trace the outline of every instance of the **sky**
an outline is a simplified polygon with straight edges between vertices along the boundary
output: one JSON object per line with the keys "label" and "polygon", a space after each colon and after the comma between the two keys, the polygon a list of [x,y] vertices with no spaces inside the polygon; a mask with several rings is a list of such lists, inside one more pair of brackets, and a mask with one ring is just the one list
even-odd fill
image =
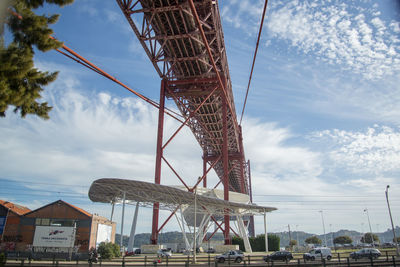
{"label": "sky", "polygon": [[[268,230],[272,232],[295,230],[318,234],[344,229],[369,232],[368,215],[373,232],[382,232],[391,227],[385,195],[386,185],[390,185],[389,198],[395,224],[400,225],[400,39],[400,3],[394,0],[314,1],[291,1],[269,0],[268,6],[242,126],[246,158],[250,160],[254,202],[260,205],[278,207],[277,211],[267,214]],[[48,121],[29,115],[24,120],[10,110],[0,121],[0,198],[35,209],[61,198],[90,212],[110,218],[111,206],[92,202],[86,196],[93,180],[105,177],[115,177],[154,182],[155,155],[158,111],[121,87],[54,51],[43,53],[36,51],[35,64],[40,70],[60,72],[57,80],[45,88],[42,96],[53,108]],[[115,1],[75,0],[74,4],[62,8],[48,5],[36,11],[40,14],[61,13],[60,19],[53,27],[56,38],[101,68],[144,95],[159,102],[160,79]],[[236,108],[238,117],[242,110],[264,2],[257,0],[219,0],[219,5]],[[164,152],[183,178],[193,184],[202,171],[201,150],[190,131],[185,128]],[[142,208],[139,212],[141,221],[136,228],[139,233],[151,231],[151,208]],[[180,182],[167,168],[163,168],[162,184],[176,185]],[[126,210],[124,234],[129,233],[134,207],[129,205]],[[164,136],[170,136],[179,125],[167,117]],[[256,218],[256,233],[263,233],[263,216]],[[176,221],[166,225],[164,231],[179,230]],[[121,208],[117,206],[114,219],[120,223]],[[209,176],[209,184],[216,184],[216,174]],[[168,101],[168,107],[176,110],[173,101]],[[162,211],[161,222],[170,214]]]}

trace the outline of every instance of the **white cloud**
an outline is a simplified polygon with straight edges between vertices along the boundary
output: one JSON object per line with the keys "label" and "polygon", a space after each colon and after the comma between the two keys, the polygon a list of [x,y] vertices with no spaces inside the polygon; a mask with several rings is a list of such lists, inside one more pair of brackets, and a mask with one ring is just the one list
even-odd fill
{"label": "white cloud", "polygon": [[[81,184],[87,186],[95,179],[103,177],[117,177],[153,181],[154,173],[155,146],[158,114],[157,110],[135,98],[127,97],[123,98],[114,96],[104,92],[87,94],[68,87],[62,93],[55,88],[62,88],[69,80],[63,74],[52,87],[48,89],[45,98],[50,101],[54,108],[50,115],[52,119],[45,121],[29,115],[25,120],[10,112],[6,114],[8,116],[0,121],[0,138],[8,142],[0,142],[0,167],[3,177],[11,177],[20,178],[27,177],[34,178],[40,181],[51,181],[63,184]],[[190,173],[197,168],[184,169],[183,166],[196,165],[196,161],[201,162],[201,152],[190,131],[181,131],[176,139],[165,150],[166,158],[173,162],[183,177],[189,176],[188,180],[195,179]],[[165,135],[168,139],[171,133],[176,130],[179,125],[167,116],[165,124]],[[178,184],[179,180],[166,170],[163,183]],[[197,163],[199,172],[202,165]],[[74,87],[75,81],[68,86]]]}
{"label": "white cloud", "polygon": [[[303,1],[284,1],[271,3],[268,7],[268,12],[265,24],[268,32],[263,34],[269,39],[282,40],[289,46],[294,48],[301,53],[318,55],[321,60],[333,65],[340,65],[340,68],[360,74],[365,78],[371,80],[378,80],[388,75],[397,75],[400,71],[400,42],[397,34],[399,27],[397,22],[383,20],[378,10],[379,6],[375,5],[369,8],[358,7],[355,2],[350,3],[336,0],[335,4],[330,3]],[[232,23],[236,27],[245,29],[252,34],[257,33],[248,29],[259,23],[253,16],[259,18],[254,10],[260,3],[249,5],[244,0],[239,7],[237,3],[227,4],[224,8],[224,17],[228,23]]]}
{"label": "white cloud", "polygon": [[330,159],[337,164],[351,173],[369,175],[374,176],[388,174],[395,172],[400,172],[400,129],[376,125],[362,132],[358,132],[339,130],[328,130],[315,133],[314,137],[322,138],[326,144],[330,144],[331,149],[329,153]]}
{"label": "white cloud", "polygon": [[260,121],[247,118],[243,127],[245,133],[244,140],[247,156],[252,159],[253,167],[259,172],[266,172],[275,177],[279,176],[283,179],[290,179],[294,176],[309,177],[315,177],[319,175],[321,171],[321,167],[318,158],[318,153],[315,153],[303,147],[286,145],[285,144],[293,135],[288,128],[279,128],[275,123],[261,123]]}

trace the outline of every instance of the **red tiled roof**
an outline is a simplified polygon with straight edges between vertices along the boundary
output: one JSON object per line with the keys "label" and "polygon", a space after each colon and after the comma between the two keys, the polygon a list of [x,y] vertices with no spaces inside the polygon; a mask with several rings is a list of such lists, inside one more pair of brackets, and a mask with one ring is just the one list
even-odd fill
{"label": "red tiled roof", "polygon": [[8,201],[0,200],[0,205],[13,212],[20,216],[25,214],[31,211],[29,208],[16,204],[13,203]]}
{"label": "red tiled roof", "polygon": [[92,214],[80,208],[66,202],[60,199],[61,200],[58,200],[54,202],[48,204],[37,209],[30,212],[31,213],[33,213],[44,208],[54,204],[56,203],[60,203],[61,202],[72,208],[89,217],[92,217]]}
{"label": "red tiled roof", "polygon": [[88,217],[92,217],[92,214],[80,208],[73,205],[62,200],[59,201],[61,201],[75,209],[88,216]]}

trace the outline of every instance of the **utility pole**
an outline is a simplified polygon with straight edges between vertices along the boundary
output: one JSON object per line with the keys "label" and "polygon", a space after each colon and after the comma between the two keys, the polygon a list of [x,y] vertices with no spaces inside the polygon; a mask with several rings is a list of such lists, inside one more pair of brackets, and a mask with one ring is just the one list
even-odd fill
{"label": "utility pole", "polygon": [[388,184],[385,191],[385,193],[388,207],[391,223],[393,233],[394,241],[394,242],[396,246],[396,255],[399,256],[400,256],[398,243],[396,238],[394,225],[393,222],[390,206],[388,196],[388,190],[390,186]]}
{"label": "utility pole", "polygon": [[371,226],[370,219],[367,207],[365,210],[364,208],[364,212],[366,212],[368,220],[370,231],[371,239],[373,247],[375,248],[374,240]]}
{"label": "utility pole", "polygon": [[325,226],[323,214],[323,211],[322,210],[318,212],[322,213],[321,214],[323,229],[324,235],[325,247],[327,246],[327,242],[326,235]]}

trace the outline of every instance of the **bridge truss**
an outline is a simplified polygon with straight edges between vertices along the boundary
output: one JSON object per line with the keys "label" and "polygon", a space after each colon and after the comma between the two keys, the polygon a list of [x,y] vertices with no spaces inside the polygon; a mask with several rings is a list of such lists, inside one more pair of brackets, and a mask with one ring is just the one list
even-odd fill
{"label": "bridge truss", "polygon": [[[116,0],[136,36],[161,79],[155,176],[155,184],[161,184],[161,164],[167,164],[186,188],[191,192],[201,183],[207,188],[207,174],[213,168],[220,180],[213,188],[222,183],[224,190],[224,199],[229,201],[229,191],[237,192],[251,195],[251,184],[249,164],[245,159],[241,129],[237,122],[231,83],[218,4],[216,0]],[[163,152],[171,141],[184,126],[188,126],[193,133],[203,152],[203,173],[197,183],[189,186],[164,156]],[[166,99],[173,100],[185,120],[171,137],[165,139],[163,135],[165,104]],[[153,215],[151,243],[157,244],[158,234],[162,229],[158,227],[159,221],[159,203],[154,203],[153,208]],[[224,231],[225,244],[230,244],[230,217],[228,209],[224,217]],[[250,221],[250,232],[254,233],[254,222]]]}

